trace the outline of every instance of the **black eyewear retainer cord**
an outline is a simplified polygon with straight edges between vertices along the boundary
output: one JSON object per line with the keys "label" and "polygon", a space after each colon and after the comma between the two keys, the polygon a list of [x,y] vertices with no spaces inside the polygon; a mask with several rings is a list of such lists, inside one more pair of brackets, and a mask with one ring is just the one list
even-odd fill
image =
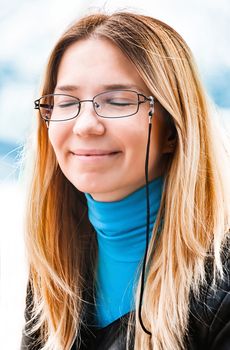
{"label": "black eyewear retainer cord", "polygon": [[146,246],[145,251],[142,268],[141,275],[141,284],[140,297],[138,313],[139,321],[142,328],[144,332],[151,336],[152,334],[144,325],[141,314],[142,302],[144,289],[145,279],[145,273],[147,256],[149,240],[149,228],[150,214],[149,193],[148,169],[149,157],[150,140],[152,125],[152,119],[154,112],[154,100],[152,96],[149,97],[150,102],[149,121],[148,137],[146,153],[145,167],[146,189],[147,209],[147,213],[146,234]]}

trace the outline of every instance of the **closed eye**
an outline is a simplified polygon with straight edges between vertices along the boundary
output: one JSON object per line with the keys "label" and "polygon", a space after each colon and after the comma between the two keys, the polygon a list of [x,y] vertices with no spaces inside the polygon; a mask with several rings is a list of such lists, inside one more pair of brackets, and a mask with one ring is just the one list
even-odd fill
{"label": "closed eye", "polygon": [[79,106],[79,103],[77,102],[68,102],[64,103],[61,103],[56,106],[62,108],[67,108],[73,106]]}
{"label": "closed eye", "polygon": [[106,103],[111,105],[118,106],[124,106],[135,105],[136,103],[132,101],[107,101]]}

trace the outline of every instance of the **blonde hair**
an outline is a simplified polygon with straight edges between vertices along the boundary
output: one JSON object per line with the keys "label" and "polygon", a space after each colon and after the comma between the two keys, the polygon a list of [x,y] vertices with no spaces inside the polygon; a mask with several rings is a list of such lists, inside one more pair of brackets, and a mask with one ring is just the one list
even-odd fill
{"label": "blonde hair", "polygon": [[[149,248],[148,267],[143,300],[142,315],[145,326],[152,334],[151,338],[142,330],[137,317],[130,316],[130,324],[127,344],[130,340],[132,328],[135,324],[135,349],[141,350],[152,349],[183,349],[188,325],[190,292],[198,295],[200,283],[205,283],[205,262],[209,254],[213,251],[214,271],[222,274],[221,251],[225,236],[229,229],[229,187],[226,175],[229,167],[229,155],[216,133],[214,121],[209,110],[206,97],[199,79],[191,52],[185,42],[177,32],[163,22],[147,16],[132,13],[120,12],[109,15],[99,13],[87,16],[74,23],[62,36],[52,51],[47,66],[41,94],[48,94],[54,91],[59,63],[65,50],[74,42],[94,36],[106,38],[113,41],[133,63],[153,95],[168,113],[176,131],[177,142],[175,151],[168,162],[160,207]],[[67,180],[61,171],[48,138],[46,124],[38,117],[37,146],[27,211],[26,245],[30,270],[30,283],[33,296],[32,321],[27,328],[29,335],[40,329],[42,349],[70,349],[76,336],[79,345],[81,327],[84,326],[84,313],[94,286],[97,249],[95,233],[88,219],[86,197]],[[136,306],[138,306],[140,282],[136,294]]]}

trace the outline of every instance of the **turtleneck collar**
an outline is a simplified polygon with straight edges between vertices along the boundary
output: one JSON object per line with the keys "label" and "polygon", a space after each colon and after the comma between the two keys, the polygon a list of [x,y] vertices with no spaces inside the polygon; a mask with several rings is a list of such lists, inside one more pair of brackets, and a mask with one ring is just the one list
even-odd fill
{"label": "turtleneck collar", "polygon": [[[95,229],[97,233],[99,248],[103,250],[106,255],[116,260],[123,261],[135,261],[140,259],[140,254],[144,253],[145,235],[142,234],[146,231],[146,218],[147,214],[146,195],[146,188],[145,185],[120,200],[111,202],[103,202],[94,200],[90,194],[84,193],[87,199],[89,220]],[[150,235],[156,218],[160,203],[163,183],[163,177],[161,176],[149,182],[150,214]]]}

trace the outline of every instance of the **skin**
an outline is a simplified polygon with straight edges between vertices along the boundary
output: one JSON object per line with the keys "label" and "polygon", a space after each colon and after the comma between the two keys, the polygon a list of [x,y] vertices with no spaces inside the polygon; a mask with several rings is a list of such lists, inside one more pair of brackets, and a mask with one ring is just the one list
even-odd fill
{"label": "skin", "polygon": [[[145,184],[145,162],[148,131],[148,121],[149,103],[141,104],[138,113],[130,117],[118,119],[105,119],[98,117],[94,111],[92,103],[86,102],[82,106],[79,116],[73,120],[56,123],[50,123],[48,131],[50,140],[60,166],[64,174],[77,189],[83,192],[90,193],[95,200],[106,202],[120,200]],[[116,45],[107,39],[89,38],[72,44],[64,53],[58,71],[55,93],[66,93],[82,99],[90,99],[98,93],[109,90],[105,85],[118,84],[135,86],[132,90],[142,93],[148,98],[151,94],[135,67]],[[170,131],[167,126],[163,109],[156,100],[154,114],[152,122],[152,129],[149,160],[149,182],[164,173],[164,154],[170,152]],[[120,151],[116,156],[110,157],[102,161],[84,162],[71,152],[79,148],[84,149],[98,149]],[[71,89],[60,89],[66,85],[72,85]]]}

